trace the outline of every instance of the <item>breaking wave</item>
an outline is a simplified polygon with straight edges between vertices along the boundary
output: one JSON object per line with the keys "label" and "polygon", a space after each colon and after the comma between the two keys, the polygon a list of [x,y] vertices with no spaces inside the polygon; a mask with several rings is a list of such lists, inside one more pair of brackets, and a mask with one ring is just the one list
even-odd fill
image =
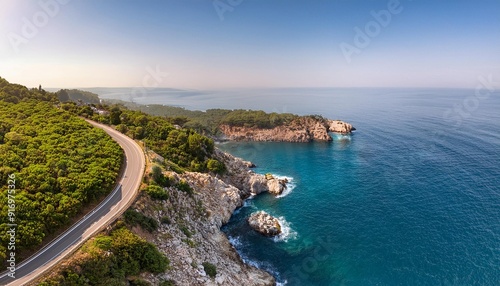
{"label": "breaking wave", "polygon": [[275,242],[287,242],[292,239],[292,240],[297,238],[298,237],[298,233],[294,230],[291,228],[290,223],[287,222],[283,216],[279,217],[277,217],[281,227],[281,233],[278,235],[272,238]]}
{"label": "breaking wave", "polygon": [[273,174],[274,177],[280,179],[285,179],[289,182],[286,184],[287,188],[279,195],[275,197],[277,198],[281,198],[286,196],[290,194],[296,186],[296,184],[293,177],[277,175]]}

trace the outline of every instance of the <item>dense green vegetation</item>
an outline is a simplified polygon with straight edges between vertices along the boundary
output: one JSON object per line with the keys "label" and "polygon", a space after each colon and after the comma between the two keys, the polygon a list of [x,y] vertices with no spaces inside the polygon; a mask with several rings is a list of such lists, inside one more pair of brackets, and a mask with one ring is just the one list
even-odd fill
{"label": "dense green vegetation", "polygon": [[163,254],[158,251],[154,245],[148,242],[124,228],[119,228],[108,235],[101,235],[86,243],[82,248],[81,253],[77,253],[77,256],[81,255],[85,257],[79,261],[65,268],[60,275],[54,277],[39,284],[43,286],[56,285],[127,285],[127,281],[132,285],[150,285],[142,279],[128,279],[132,276],[138,275],[142,272],[159,273],[164,272],[168,267],[170,262]]}
{"label": "dense green vegetation", "polygon": [[33,99],[38,101],[42,101],[56,103],[58,102],[57,98],[54,93],[45,92],[42,88],[36,89],[29,89],[24,86],[17,84],[12,84],[0,77],[0,103],[17,103],[24,100]]}
{"label": "dense green vegetation", "polygon": [[274,113],[267,113],[263,111],[239,110],[234,110],[226,115],[220,122],[222,124],[226,124],[232,126],[240,126],[262,128],[272,128],[286,124],[290,123],[294,119],[298,117],[295,115],[286,113],[282,114]]}
{"label": "dense green vegetation", "polygon": [[8,216],[7,177],[11,174],[15,174],[15,222],[18,226],[16,238],[16,251],[21,254],[23,250],[29,250],[38,247],[44,238],[67,225],[76,214],[89,204],[109,193],[113,186],[122,162],[122,149],[104,131],[94,128],[83,120],[65,111],[55,108],[54,104],[58,102],[55,94],[46,92],[40,89],[28,89],[20,85],[10,84],[0,77],[0,244],[0,259],[4,259],[9,238],[7,231]]}
{"label": "dense green vegetation", "polygon": [[167,187],[171,185],[171,179],[166,177],[163,173],[163,171],[161,167],[157,165],[153,165],[152,170],[151,176],[153,180],[154,183],[161,187]]}
{"label": "dense green vegetation", "polygon": [[223,166],[212,163],[210,170],[207,163],[210,159],[215,160],[212,156],[214,149],[214,144],[213,140],[197,133],[193,129],[177,128],[166,117],[149,115],[139,111],[130,110],[121,105],[99,105],[94,107],[96,110],[105,111],[100,114],[94,111],[90,105],[81,106],[75,103],[65,103],[61,105],[62,109],[72,112],[81,116],[87,117],[99,122],[112,125],[119,131],[134,139],[142,140],[148,148],[154,151],[167,160],[164,163],[165,167],[177,172],[189,171],[204,172],[214,170],[219,171],[224,169]]}
{"label": "dense green vegetation", "polygon": [[125,213],[124,216],[125,222],[130,226],[137,226],[137,225],[150,232],[157,230],[158,226],[159,226],[156,220],[145,215],[140,212],[137,211],[132,209],[128,209]]}
{"label": "dense green vegetation", "polygon": [[134,139],[142,140],[148,148],[165,158],[164,166],[176,172],[192,171],[201,172],[222,172],[226,169],[223,164],[218,162],[212,156],[214,149],[214,144],[213,140],[197,133],[194,129],[175,127],[172,119],[164,116],[153,116],[137,110],[131,110],[122,105],[80,105],[72,102],[61,103],[61,108],[75,114],[86,117],[105,124],[113,125],[115,129]]}
{"label": "dense green vegetation", "polygon": [[141,105],[129,102],[111,101],[122,104],[130,109],[139,110],[152,115],[166,117],[169,122],[183,127],[193,129],[205,135],[216,136],[220,135],[218,129],[221,124],[226,124],[232,126],[240,126],[262,128],[269,129],[289,123],[300,116],[288,113],[267,113],[263,111],[242,110],[211,109],[204,111],[193,111],[178,107],[159,105]]}
{"label": "dense green vegetation", "polygon": [[157,185],[148,185],[150,186],[146,187],[144,191],[153,199],[158,200],[167,200],[169,197],[168,191]]}
{"label": "dense green vegetation", "polygon": [[[174,187],[191,195],[195,192],[185,180],[176,181],[163,175],[162,169],[166,168],[177,172],[194,171],[221,173],[225,171],[225,165],[213,157],[214,141],[197,133],[189,126],[194,124],[187,118],[149,115],[137,110],[130,110],[122,105],[100,105],[94,94],[71,90],[62,90],[56,93],[47,92],[42,89],[29,89],[20,85],[11,84],[0,77],[0,184],[2,196],[0,200],[0,257],[4,260],[8,238],[7,231],[8,206],[7,202],[8,178],[13,173],[16,177],[16,214],[17,232],[16,251],[31,250],[39,247],[43,239],[68,225],[71,220],[91,202],[96,202],[109,192],[114,183],[122,161],[122,152],[118,145],[102,130],[94,128],[76,115],[92,119],[112,126],[130,137],[144,142],[147,149],[151,149],[163,157],[153,168],[145,193],[155,200],[169,200],[169,191],[163,187]],[[54,278],[41,285],[146,285],[146,282],[136,277],[141,272],[161,273],[166,270],[169,262],[155,247],[122,226],[108,235],[102,235],[88,243],[82,249],[85,259],[79,258]],[[158,221],[130,208],[123,216],[127,227],[138,226],[153,233],[158,227]],[[195,243],[188,239],[194,234],[188,227],[180,229],[194,248]],[[171,220],[164,215],[160,223],[170,224]],[[209,113],[218,116],[228,112],[220,110]],[[173,281],[163,281],[166,286]]]}
{"label": "dense green vegetation", "polygon": [[180,180],[175,186],[178,190],[186,193],[190,195],[194,194],[194,191],[190,186],[185,180]]}
{"label": "dense green vegetation", "polygon": [[91,104],[99,104],[100,100],[97,94],[90,92],[81,90],[73,89],[61,89],[56,93],[59,100],[59,101],[64,102],[71,101],[75,102],[79,102]]}

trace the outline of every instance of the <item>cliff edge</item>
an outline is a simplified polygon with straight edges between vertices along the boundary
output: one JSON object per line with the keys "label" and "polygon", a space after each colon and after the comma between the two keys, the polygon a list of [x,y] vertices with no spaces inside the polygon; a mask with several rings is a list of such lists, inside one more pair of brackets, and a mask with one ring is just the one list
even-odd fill
{"label": "cliff edge", "polygon": [[233,126],[226,124],[219,125],[219,130],[223,133],[226,139],[234,141],[257,141],[280,142],[300,142],[323,141],[332,141],[332,137],[328,133],[333,132],[345,134],[351,133],[355,128],[350,124],[346,122],[338,120],[331,120],[316,116],[303,116],[295,119],[289,123],[271,128],[263,128],[243,126]]}
{"label": "cliff edge", "polygon": [[[141,234],[149,241],[156,245],[170,260],[170,270],[158,275],[148,274],[143,274],[142,278],[156,285],[161,281],[175,281],[175,285],[254,285],[264,286],[276,284],[275,278],[265,271],[244,263],[236,251],[220,228],[227,223],[235,210],[243,205],[244,200],[250,196],[272,190],[276,179],[255,173],[250,169],[251,163],[216,149],[214,154],[216,158],[226,165],[226,173],[217,175],[193,172],[188,172],[181,174],[170,172],[164,173],[174,181],[184,181],[188,183],[193,192],[190,194],[171,187],[167,188],[170,197],[164,201],[153,200],[148,196],[143,194],[134,205],[134,209],[159,222],[159,227],[154,235],[144,235],[143,231],[135,229],[136,233]],[[213,278],[204,270],[203,263],[209,263],[215,267],[216,274]]]}

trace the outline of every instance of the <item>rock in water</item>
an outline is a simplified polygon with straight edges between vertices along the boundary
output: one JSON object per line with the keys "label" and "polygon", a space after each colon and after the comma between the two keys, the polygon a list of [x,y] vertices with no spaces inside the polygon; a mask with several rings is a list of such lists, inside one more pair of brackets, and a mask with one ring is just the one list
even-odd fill
{"label": "rock in water", "polygon": [[329,120],[328,122],[329,128],[328,126],[329,132],[334,132],[343,134],[347,134],[351,132],[352,131],[356,130],[351,124],[338,120]]}
{"label": "rock in water", "polygon": [[285,180],[274,178],[267,181],[267,185],[270,193],[276,196],[281,195],[283,192],[287,187],[285,181]]}
{"label": "rock in water", "polygon": [[260,233],[265,236],[272,237],[281,234],[281,226],[279,223],[278,219],[275,218],[263,211],[259,211],[251,215],[248,220],[249,225],[256,231]]}
{"label": "rock in water", "polygon": [[285,179],[281,179],[273,177],[271,174],[266,174],[267,186],[270,193],[276,196],[281,195],[286,188],[287,190],[287,185],[288,181],[285,177]]}

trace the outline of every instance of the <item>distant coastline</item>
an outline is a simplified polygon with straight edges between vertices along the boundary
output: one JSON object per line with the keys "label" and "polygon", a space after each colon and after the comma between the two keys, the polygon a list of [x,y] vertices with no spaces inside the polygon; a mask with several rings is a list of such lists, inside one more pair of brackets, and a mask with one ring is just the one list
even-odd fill
{"label": "distant coastline", "polygon": [[348,123],[340,120],[332,120],[319,115],[304,115],[300,116],[292,113],[267,112],[260,110],[234,109],[209,109],[205,111],[190,110],[179,107],[163,105],[146,105],[118,100],[105,100],[99,95],[88,91],[78,90],[59,90],[57,93],[61,101],[71,101],[94,105],[98,103],[110,105],[122,105],[130,109],[144,112],[151,115],[166,117],[177,128],[193,129],[199,133],[212,138],[216,141],[249,141],[272,142],[296,142],[329,141],[333,140],[329,133],[348,134],[357,129]]}
{"label": "distant coastline", "polygon": [[316,116],[304,116],[298,118],[290,123],[281,125],[273,128],[264,128],[240,126],[233,126],[224,124],[219,127],[225,138],[231,141],[249,141],[272,142],[303,142],[322,141],[324,142],[333,140],[329,132],[344,134],[348,134],[356,130],[351,124],[338,120],[331,120]]}

